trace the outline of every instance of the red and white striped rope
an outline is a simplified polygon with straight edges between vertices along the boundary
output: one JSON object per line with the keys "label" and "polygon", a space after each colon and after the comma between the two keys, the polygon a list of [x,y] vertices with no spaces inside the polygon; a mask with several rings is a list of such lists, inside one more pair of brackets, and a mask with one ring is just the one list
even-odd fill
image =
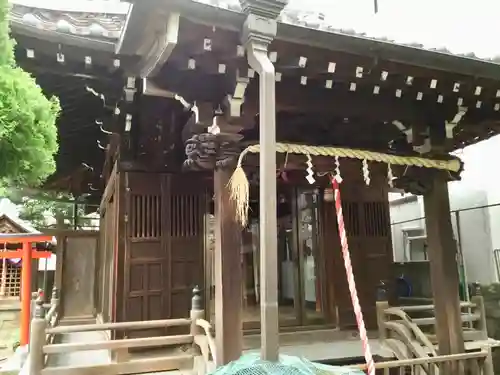
{"label": "red and white striped rope", "polygon": [[333,175],[331,181],[334,192],[335,206],[336,210],[338,227],[341,246],[347,278],[351,299],[354,310],[358,328],[363,347],[364,356],[367,366],[367,375],[375,375],[375,364],[372,355],[368,339],[367,332],[357,292],[351,260],[348,244],[342,209],[342,204],[339,186],[339,184]]}

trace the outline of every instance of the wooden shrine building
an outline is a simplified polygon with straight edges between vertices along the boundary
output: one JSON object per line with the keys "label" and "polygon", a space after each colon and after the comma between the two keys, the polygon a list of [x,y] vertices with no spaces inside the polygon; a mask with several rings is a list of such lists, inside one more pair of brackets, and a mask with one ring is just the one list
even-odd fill
{"label": "wooden shrine building", "polygon": [[[21,244],[5,242],[1,242],[0,252],[7,256],[0,255],[0,300],[5,299],[20,299],[22,282],[21,276],[22,272],[22,261]],[[54,265],[56,257],[53,253],[50,257],[50,266],[46,257],[50,254],[46,252],[52,247],[52,244],[46,243],[36,243],[34,247],[38,251],[32,261],[31,291],[44,287],[47,291],[52,285],[52,281],[54,277]],[[6,213],[0,213],[0,235],[37,235],[41,233],[27,222]],[[19,254],[19,258],[15,254],[16,250]]]}
{"label": "wooden shrine building", "polygon": [[[16,298],[20,298],[21,294],[21,264],[20,259],[10,259],[2,258],[1,263],[0,292],[0,299],[16,297]],[[4,213],[0,215],[0,233],[4,234],[13,233],[32,233],[36,230],[30,227],[25,223],[10,216],[10,215]],[[2,251],[7,251],[8,247],[7,243],[2,243]]]}
{"label": "wooden shrine building", "polygon": [[[498,134],[500,115],[500,64],[490,61],[376,39],[335,29],[320,18],[302,17],[300,11],[288,10],[282,0],[232,2],[225,7],[188,0],[136,0],[133,4],[80,0],[52,6],[14,4],[11,14],[19,64],[34,74],[46,91],[60,95],[63,109],[60,127],[61,150],[57,175],[47,184],[100,199],[101,235],[97,275],[96,310],[103,321],[122,321],[185,317],[188,313],[192,286],[199,285],[205,293],[205,309],[215,323],[218,354],[226,363],[241,353],[242,332],[254,332],[261,326],[259,306],[262,298],[277,298],[279,323],[282,330],[325,328],[354,329],[355,323],[341,253],[329,175],[340,171],[344,213],[357,286],[369,330],[376,327],[375,305],[377,286],[384,282],[391,289],[394,278],[387,193],[393,188],[424,195],[433,290],[435,298],[440,353],[445,354],[464,351],[461,329],[455,245],[450,221],[447,182],[459,179],[463,164],[449,152]],[[228,186],[239,156],[247,150],[241,164],[248,181],[248,220],[242,228]],[[271,274],[259,262],[260,252],[276,248],[271,257],[278,294],[261,296],[260,273]],[[268,133],[258,141],[266,124],[274,126],[274,111],[278,149],[276,167],[268,146],[274,144]],[[266,250],[259,245],[259,219],[271,224],[264,225]],[[273,194],[259,196],[259,189]]]}

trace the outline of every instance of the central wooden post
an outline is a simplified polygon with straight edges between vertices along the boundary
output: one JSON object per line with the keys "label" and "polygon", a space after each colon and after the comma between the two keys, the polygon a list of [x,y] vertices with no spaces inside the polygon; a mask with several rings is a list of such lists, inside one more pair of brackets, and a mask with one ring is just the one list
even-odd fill
{"label": "central wooden post", "polygon": [[433,179],[430,192],[424,195],[424,204],[426,220],[428,247],[433,295],[436,319],[436,330],[440,355],[464,353],[464,344],[459,293],[459,278],[457,262],[457,249],[452,227],[447,182],[442,175],[436,174]]}
{"label": "central wooden post", "polygon": [[243,338],[241,312],[242,298],[241,235],[241,227],[236,220],[234,205],[230,199],[230,193],[227,187],[233,169],[217,169],[214,173],[215,211],[216,224],[215,229],[215,300],[215,336],[217,355],[217,367],[237,359],[241,356]]}

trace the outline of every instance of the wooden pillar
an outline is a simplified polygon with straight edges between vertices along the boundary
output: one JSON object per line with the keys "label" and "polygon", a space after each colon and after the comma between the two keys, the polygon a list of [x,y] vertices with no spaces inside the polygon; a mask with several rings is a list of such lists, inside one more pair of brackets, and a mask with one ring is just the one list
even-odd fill
{"label": "wooden pillar", "polygon": [[43,347],[46,342],[46,336],[45,331],[47,327],[47,322],[45,318],[45,311],[43,307],[43,298],[38,295],[34,311],[34,316],[31,321],[29,354],[30,358],[28,362],[28,375],[40,375],[44,367],[45,357],[43,351]]}
{"label": "wooden pillar", "polygon": [[464,352],[464,344],[459,295],[459,278],[457,262],[457,249],[453,234],[450,212],[450,208],[447,183],[443,176],[436,174],[433,179],[430,192],[424,195],[424,204],[426,219],[426,225],[432,287],[435,308],[436,322],[436,331],[439,347],[439,354],[443,355],[460,353]]}
{"label": "wooden pillar", "polygon": [[30,242],[22,242],[22,267],[21,274],[22,272],[21,289],[21,305],[22,303],[21,313],[20,342],[21,346],[29,344],[29,329],[31,317],[31,289],[32,267],[32,248]]}
{"label": "wooden pillar", "polygon": [[241,253],[241,227],[235,219],[235,208],[230,199],[230,193],[227,187],[233,169],[217,169],[214,174],[215,208],[216,223],[215,228],[215,312],[215,336],[217,356],[217,367],[237,359],[241,356],[243,339],[241,314],[242,306],[242,289],[241,284],[242,280]]}
{"label": "wooden pillar", "polygon": [[[128,206],[129,202],[128,195],[130,194],[129,183],[129,172],[121,171],[116,175],[116,186],[114,202],[116,206],[115,211],[116,215],[115,220],[115,226],[113,229],[113,235],[115,239],[113,249],[113,272],[111,285],[108,287],[112,288],[114,295],[112,302],[112,321],[119,322],[127,321],[125,301],[126,300],[125,291],[125,287],[128,281],[128,269],[126,272],[126,265],[125,260],[127,256],[126,252],[128,248],[127,227],[128,215],[130,211]],[[121,337],[126,333],[115,331],[115,337]]]}
{"label": "wooden pillar", "polygon": [[[2,260],[2,269],[0,287],[0,295],[1,297],[5,297],[6,295],[6,290],[7,270],[7,260],[8,259],[4,258]],[[4,243],[4,247],[2,251],[6,251],[7,250],[6,243]]]}
{"label": "wooden pillar", "polygon": [[[66,246],[66,236],[61,233],[64,229],[64,217],[60,214],[56,214],[56,230],[57,228],[56,237],[56,264],[54,285],[61,291],[62,291],[64,261]],[[59,297],[64,298],[64,296],[62,295]]]}

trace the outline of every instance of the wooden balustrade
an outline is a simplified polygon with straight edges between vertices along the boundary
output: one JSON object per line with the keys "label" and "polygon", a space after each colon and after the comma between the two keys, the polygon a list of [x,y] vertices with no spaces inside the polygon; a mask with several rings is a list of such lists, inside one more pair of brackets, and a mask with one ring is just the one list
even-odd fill
{"label": "wooden balustrade", "polygon": [[204,334],[195,336],[195,342],[200,349],[202,362],[195,365],[198,374],[200,375],[212,372],[215,368],[217,363],[216,351],[216,347],[214,338],[213,333],[213,328],[209,322],[203,319],[197,319],[195,324],[204,330]]}
{"label": "wooden balustrade", "polygon": [[[51,303],[44,305],[41,297],[37,299],[31,326],[31,335],[29,369],[29,375],[72,375],[102,373],[109,375],[129,374],[193,368],[194,374],[203,375],[214,370],[217,360],[213,329],[210,323],[205,320],[199,290],[195,289],[189,319],[174,319],[63,326],[55,326],[58,316],[59,300],[55,289],[52,294]],[[400,323],[403,330],[415,330],[417,338],[430,355],[424,355],[419,358],[400,359],[395,361],[381,362],[376,364],[377,373],[392,374],[393,370],[402,373],[437,375],[458,374],[481,375],[493,375],[490,349],[475,352],[444,356],[437,355],[432,345],[418,327],[432,324],[430,318],[411,319],[407,313],[426,311],[432,311],[432,305],[417,306],[389,307],[386,302],[377,302],[379,322],[382,328],[381,338],[389,338],[392,323]],[[190,349],[181,354],[167,355],[158,358],[129,359],[96,365],[65,367],[46,367],[46,358],[50,355],[96,350],[123,351],[132,348],[166,347],[175,345],[190,345]],[[189,333],[176,335],[129,339],[107,340],[88,343],[71,343],[55,344],[51,341],[57,335],[78,332],[125,330],[129,331],[142,329],[162,327],[183,327],[190,327]],[[463,321],[475,323],[478,328],[484,329],[482,321],[484,314],[482,298],[476,298],[472,303],[464,303],[463,307],[474,311]],[[425,353],[416,351],[410,355],[418,356]],[[363,365],[353,367],[364,369]]]}
{"label": "wooden balustrade", "polygon": [[[424,305],[417,305],[390,307],[387,301],[379,301],[377,304],[377,312],[380,338],[385,338],[387,335],[385,331],[384,322],[389,320],[404,323],[403,320],[411,321],[427,333],[426,334],[430,341],[436,344],[437,340],[434,333],[430,332],[437,322],[433,314],[434,305],[430,304]],[[464,337],[465,341],[487,340],[488,339],[483,297],[479,295],[471,297],[471,302],[461,302],[461,308],[466,311],[460,315],[464,328]],[[409,315],[418,315],[417,318]]]}
{"label": "wooden balustrade", "polygon": [[[433,304],[427,304],[425,305],[407,305],[397,306],[401,309],[406,312],[430,311],[433,311],[435,307]],[[475,303],[471,302],[462,302],[461,301],[460,306],[462,309],[467,308],[473,308],[477,307]]]}
{"label": "wooden balustrade", "polygon": [[[462,369],[467,369],[467,373],[473,375],[480,374],[493,375],[492,360],[489,347],[480,352],[466,353],[453,356],[438,356],[436,349],[437,338],[434,333],[436,321],[434,315],[434,304],[428,304],[391,307],[385,297],[377,302],[377,319],[380,339],[394,352],[399,361],[387,362],[391,366],[378,364],[380,369],[397,368],[396,362],[401,366],[405,366],[413,371],[417,367],[421,368],[428,374],[433,374],[440,370],[440,374],[457,373],[464,373]],[[478,294],[471,298],[471,302],[461,302],[460,307],[465,312],[461,315],[464,331],[464,340],[471,341],[488,340],[483,297]],[[452,369],[463,372],[448,372],[454,361],[460,364]],[[428,364],[443,363],[438,366]],[[424,369],[423,364],[427,364]]]}
{"label": "wooden balustrade", "polygon": [[[376,373],[391,374],[393,369],[398,371],[399,374],[446,375],[457,374],[461,375],[465,374],[472,375],[493,375],[493,370],[491,366],[491,351],[486,349],[479,352],[464,353],[451,355],[446,355],[422,358],[417,358],[376,363]],[[366,365],[351,366],[350,367],[366,370]]]}
{"label": "wooden balustrade", "polygon": [[[204,312],[199,291],[196,287],[193,294],[190,317],[185,319],[174,319],[158,320],[63,326],[54,327],[54,323],[57,319],[57,307],[52,307],[58,304],[57,292],[53,293],[51,305],[46,315],[41,297],[37,299],[31,327],[31,337],[29,371],[29,375],[73,375],[93,373],[105,373],[106,375],[164,371],[179,369],[194,366],[198,358],[198,369],[208,369],[215,360],[215,347],[211,330],[210,324],[204,320]],[[116,358],[112,362],[98,365],[63,367],[46,367],[46,359],[48,355],[63,354],[80,351],[105,350],[112,352],[122,352],[132,348],[171,347],[177,345],[190,345],[191,349],[186,352],[169,354],[161,357],[131,360],[128,356]],[[180,327],[182,326],[190,327],[189,334],[170,335],[141,338],[108,340],[80,343],[66,343],[55,344],[48,340],[57,335],[79,332],[106,331],[111,330],[131,331],[135,330],[162,327]]]}

